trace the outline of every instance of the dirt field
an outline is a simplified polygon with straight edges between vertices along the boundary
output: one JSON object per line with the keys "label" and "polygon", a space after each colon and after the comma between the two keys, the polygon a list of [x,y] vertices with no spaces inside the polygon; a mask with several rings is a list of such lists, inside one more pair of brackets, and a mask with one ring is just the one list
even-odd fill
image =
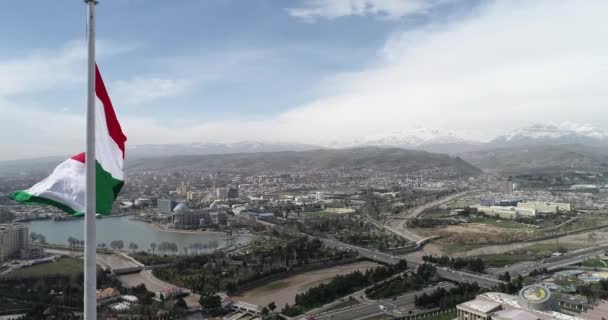
{"label": "dirt field", "polygon": [[545,250],[556,250],[552,248],[559,246],[563,246],[571,250],[597,244],[608,243],[608,230],[601,230],[596,231],[566,236],[555,239],[522,243],[518,243],[502,245],[492,245],[471,249],[465,252],[454,253],[455,256],[473,256],[482,255],[499,254],[521,249],[526,248],[530,248],[531,251],[538,251],[539,248]]}
{"label": "dirt field", "polygon": [[528,239],[533,236],[532,232],[526,230],[503,228],[485,224],[473,223],[458,225],[452,225],[438,228],[426,229],[416,229],[415,231],[426,236],[435,235],[439,235],[442,237],[435,243],[440,244],[452,244],[456,243],[466,245],[464,244],[487,245],[496,244],[513,241]]}
{"label": "dirt field", "polygon": [[328,282],[335,276],[341,274],[346,274],[357,270],[364,271],[370,268],[377,266],[377,264],[370,262],[361,262],[357,263],[304,273],[284,279],[272,282],[268,284],[243,293],[239,296],[233,297],[237,300],[264,306],[274,301],[279,309],[284,307],[286,303],[294,304],[294,300],[297,293],[303,292],[310,288],[319,284]]}

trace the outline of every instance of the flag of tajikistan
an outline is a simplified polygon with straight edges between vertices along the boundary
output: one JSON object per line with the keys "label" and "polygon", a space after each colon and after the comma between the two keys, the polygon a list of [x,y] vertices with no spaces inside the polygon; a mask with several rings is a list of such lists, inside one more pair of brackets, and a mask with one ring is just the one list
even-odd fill
{"label": "flag of tajikistan", "polygon": [[[96,95],[95,145],[96,151],[96,205],[97,213],[110,215],[113,203],[122,188],[124,179],[123,165],[126,137],[122,131],[100,73],[96,65],[95,91]],[[82,215],[85,210],[85,153],[80,153],[65,161],[55,168],[51,175],[33,186],[29,189],[12,193],[10,198],[21,203],[30,204],[45,204],[54,206],[72,215]]]}

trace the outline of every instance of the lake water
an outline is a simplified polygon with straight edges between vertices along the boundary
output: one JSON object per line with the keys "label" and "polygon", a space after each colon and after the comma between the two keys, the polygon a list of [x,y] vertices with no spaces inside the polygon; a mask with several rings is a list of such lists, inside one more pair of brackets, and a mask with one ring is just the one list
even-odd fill
{"label": "lake water", "polygon": [[[109,246],[110,242],[116,240],[123,240],[126,251],[130,242],[136,243],[140,250],[149,250],[151,242],[159,243],[164,241],[176,243],[182,253],[182,247],[186,247],[194,243],[201,243],[205,244],[216,240],[221,248],[230,244],[226,234],[219,232],[181,233],[157,230],[152,226],[145,222],[134,220],[129,216],[121,217],[106,217],[96,220],[97,234],[97,244],[104,242]],[[63,221],[41,220],[29,222],[29,232],[33,232],[41,234],[45,236],[48,243],[57,244],[68,244],[67,240],[70,236],[80,240],[83,240],[83,219]],[[245,244],[256,238],[252,235],[235,235],[232,241],[236,244]]]}

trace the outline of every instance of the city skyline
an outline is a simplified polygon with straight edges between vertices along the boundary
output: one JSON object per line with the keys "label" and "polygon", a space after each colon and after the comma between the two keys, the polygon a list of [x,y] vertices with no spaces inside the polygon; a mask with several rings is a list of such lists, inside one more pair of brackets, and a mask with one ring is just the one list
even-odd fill
{"label": "city skyline", "polygon": [[[108,82],[109,91],[129,138],[129,145],[175,143],[258,141],[320,144],[355,139],[422,126],[463,133],[476,139],[486,140],[509,129],[540,122],[563,122],[588,123],[600,128],[608,127],[602,112],[607,66],[603,59],[608,49],[600,40],[607,4],[598,0],[575,5],[566,1],[511,1],[320,1],[264,1],[254,4],[187,1],[170,7],[159,2],[124,1],[103,1],[98,8],[98,61]],[[3,140],[4,160],[75,153],[84,145],[84,6],[65,2],[60,5],[40,4],[39,9],[15,3],[2,14],[2,35],[12,47],[0,55],[0,105]],[[39,29],[28,26],[34,21],[50,26],[41,38]]]}

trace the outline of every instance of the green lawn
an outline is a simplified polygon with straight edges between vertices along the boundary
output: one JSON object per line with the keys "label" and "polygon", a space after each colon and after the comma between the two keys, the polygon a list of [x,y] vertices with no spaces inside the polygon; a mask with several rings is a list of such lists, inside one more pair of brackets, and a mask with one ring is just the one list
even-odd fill
{"label": "green lawn", "polygon": [[605,261],[601,259],[597,258],[590,258],[583,261],[582,265],[588,267],[601,267],[603,268],[608,267],[608,263]]}
{"label": "green lawn", "polygon": [[570,242],[560,241],[558,242],[544,243],[540,243],[520,249],[521,250],[529,251],[537,253],[548,251],[555,252],[558,247],[563,247],[570,251],[582,248],[588,245],[579,244]]}
{"label": "green lawn", "polygon": [[75,258],[61,258],[54,262],[50,263],[36,265],[16,270],[8,274],[7,277],[16,278],[26,278],[47,275],[74,275],[83,272],[83,260]]}
{"label": "green lawn", "polygon": [[481,258],[488,266],[493,267],[502,267],[524,261],[533,261],[534,257],[526,254],[520,253],[515,253],[511,254],[504,254],[486,255],[478,256],[478,258]]}
{"label": "green lawn", "polygon": [[328,216],[333,214],[335,214],[327,211],[311,211],[309,212],[303,212],[302,214],[307,216],[309,217],[313,217],[318,218]]}
{"label": "green lawn", "polygon": [[605,216],[601,215],[585,215],[570,224],[564,226],[559,230],[569,231],[581,229],[606,224],[608,224],[608,220]]}
{"label": "green lawn", "polygon": [[504,219],[493,217],[479,217],[474,219],[470,222],[477,223],[478,223],[490,225],[497,227],[511,229],[527,229],[528,227],[527,225],[519,223],[513,220]]}

